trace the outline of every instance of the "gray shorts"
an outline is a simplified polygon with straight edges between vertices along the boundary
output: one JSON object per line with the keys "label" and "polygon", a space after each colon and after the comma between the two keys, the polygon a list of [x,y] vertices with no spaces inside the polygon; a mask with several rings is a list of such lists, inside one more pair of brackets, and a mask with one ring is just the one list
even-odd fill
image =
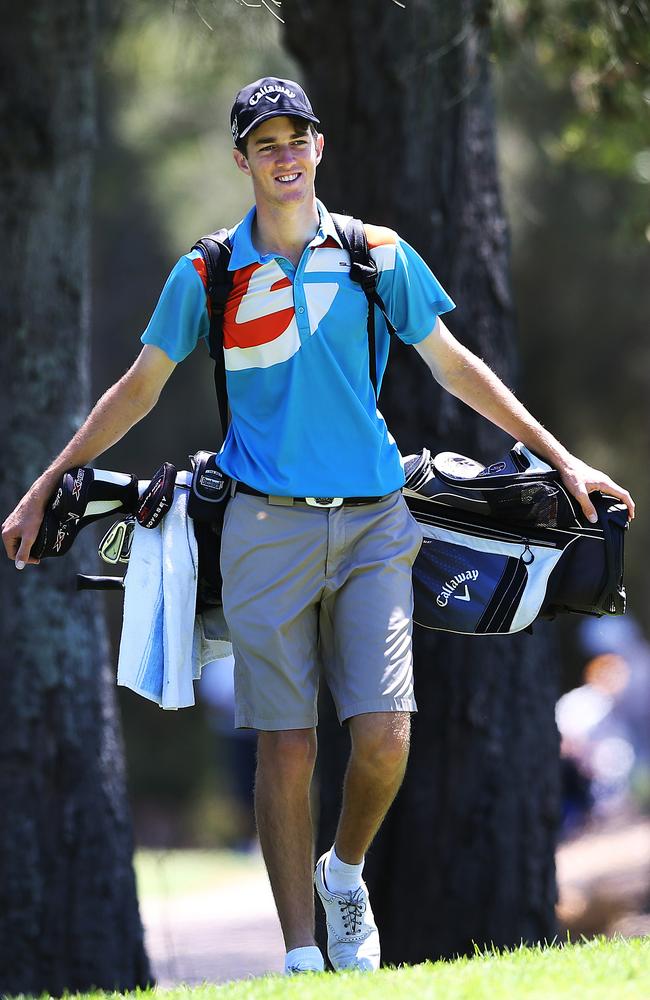
{"label": "gray shorts", "polygon": [[413,689],[411,639],[412,591],[411,568],[421,544],[422,536],[399,491],[374,504],[324,509],[297,503],[292,506],[273,505],[265,498],[239,493],[229,502],[225,517],[221,548],[224,611],[232,638],[235,661],[235,726],[267,730],[310,728],[316,725],[319,676],[322,670],[331,691],[340,722],[359,713],[416,710]]}

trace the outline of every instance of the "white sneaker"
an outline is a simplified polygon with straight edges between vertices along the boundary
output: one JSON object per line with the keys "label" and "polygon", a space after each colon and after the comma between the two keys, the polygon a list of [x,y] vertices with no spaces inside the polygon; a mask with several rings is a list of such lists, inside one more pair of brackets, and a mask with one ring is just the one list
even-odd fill
{"label": "white sneaker", "polygon": [[307,946],[293,949],[285,955],[284,975],[293,975],[312,972],[324,972],[324,960],[319,948],[315,946]]}
{"label": "white sneaker", "polygon": [[339,971],[353,969],[364,971],[377,971],[380,963],[380,944],[378,931],[371,908],[366,884],[362,881],[359,888],[346,892],[333,892],[326,887],[324,876],[325,854],[319,860],[315,870],[314,881],[316,889],[325,910],[328,936],[328,955],[335,970]]}

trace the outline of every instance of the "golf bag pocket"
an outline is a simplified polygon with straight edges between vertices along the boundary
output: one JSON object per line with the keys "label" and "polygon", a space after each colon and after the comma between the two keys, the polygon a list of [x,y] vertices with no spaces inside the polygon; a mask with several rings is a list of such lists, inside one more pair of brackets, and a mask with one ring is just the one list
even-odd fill
{"label": "golf bag pocket", "polygon": [[188,515],[192,519],[198,547],[197,613],[221,605],[222,580],[220,569],[220,558],[221,536],[226,507],[230,498],[232,481],[218,466],[216,452],[198,451],[191,459],[193,470],[188,503]]}
{"label": "golf bag pocket", "polygon": [[524,483],[518,482],[502,488],[494,488],[485,493],[491,516],[515,524],[529,524],[552,528],[565,527],[576,524],[576,517],[563,489],[553,483],[539,479]]}
{"label": "golf bag pocket", "polygon": [[562,547],[533,541],[527,538],[493,532],[493,537],[480,536],[433,523],[421,523],[423,544],[413,568],[414,600],[413,622],[428,628],[468,634],[499,634],[515,632],[526,628],[538,617],[546,595],[548,581],[563,553]]}
{"label": "golf bag pocket", "polygon": [[200,521],[213,523],[218,521],[219,529],[222,523],[226,506],[230,496],[232,479],[221,471],[217,463],[217,453],[199,450],[191,459],[193,472],[188,503],[188,514],[195,522]]}

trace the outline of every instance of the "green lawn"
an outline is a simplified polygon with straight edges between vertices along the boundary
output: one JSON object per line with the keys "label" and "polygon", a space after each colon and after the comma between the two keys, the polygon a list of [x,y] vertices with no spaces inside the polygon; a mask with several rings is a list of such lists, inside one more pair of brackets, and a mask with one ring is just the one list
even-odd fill
{"label": "green lawn", "polygon": [[[303,1000],[336,1000],[343,995],[348,1000],[378,1000],[391,997],[418,1000],[569,1000],[650,1000],[650,938],[599,940],[553,948],[522,948],[503,954],[482,954],[470,959],[425,964],[408,968],[383,970],[374,975],[338,974],[303,975],[289,979],[273,976],[219,986],[181,987],[164,991],[140,991],[127,995],[111,994],[115,1000],[120,996],[169,1000],[280,1000],[293,997]],[[84,1000],[106,1000],[108,994],[84,994]]]}
{"label": "green lawn", "polygon": [[[602,940],[551,948],[518,949],[509,953],[481,954],[471,959],[425,964],[409,968],[383,970],[375,975],[333,974],[301,976],[291,979],[271,976],[219,986],[179,987],[170,990],[140,991],[124,996],[155,1000],[279,1000],[296,997],[302,1000],[335,1000],[344,995],[347,1000],[383,1000],[399,993],[407,1000],[551,1000],[650,1000],[650,938]],[[258,878],[263,867],[260,855],[245,855],[224,851],[141,851],[136,853],[135,866],[141,898],[182,896]],[[84,1000],[116,1000],[121,994],[84,994]]]}

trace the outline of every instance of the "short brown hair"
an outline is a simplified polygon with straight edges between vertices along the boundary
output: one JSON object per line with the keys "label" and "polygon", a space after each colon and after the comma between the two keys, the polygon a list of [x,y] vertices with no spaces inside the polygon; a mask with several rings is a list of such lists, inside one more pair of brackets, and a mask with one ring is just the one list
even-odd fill
{"label": "short brown hair", "polygon": [[[304,128],[305,133],[311,133],[314,139],[318,136],[318,131],[313,122],[307,120],[298,116],[288,116],[297,131]],[[247,156],[247,145],[249,134],[235,143],[235,147],[245,156]]]}

